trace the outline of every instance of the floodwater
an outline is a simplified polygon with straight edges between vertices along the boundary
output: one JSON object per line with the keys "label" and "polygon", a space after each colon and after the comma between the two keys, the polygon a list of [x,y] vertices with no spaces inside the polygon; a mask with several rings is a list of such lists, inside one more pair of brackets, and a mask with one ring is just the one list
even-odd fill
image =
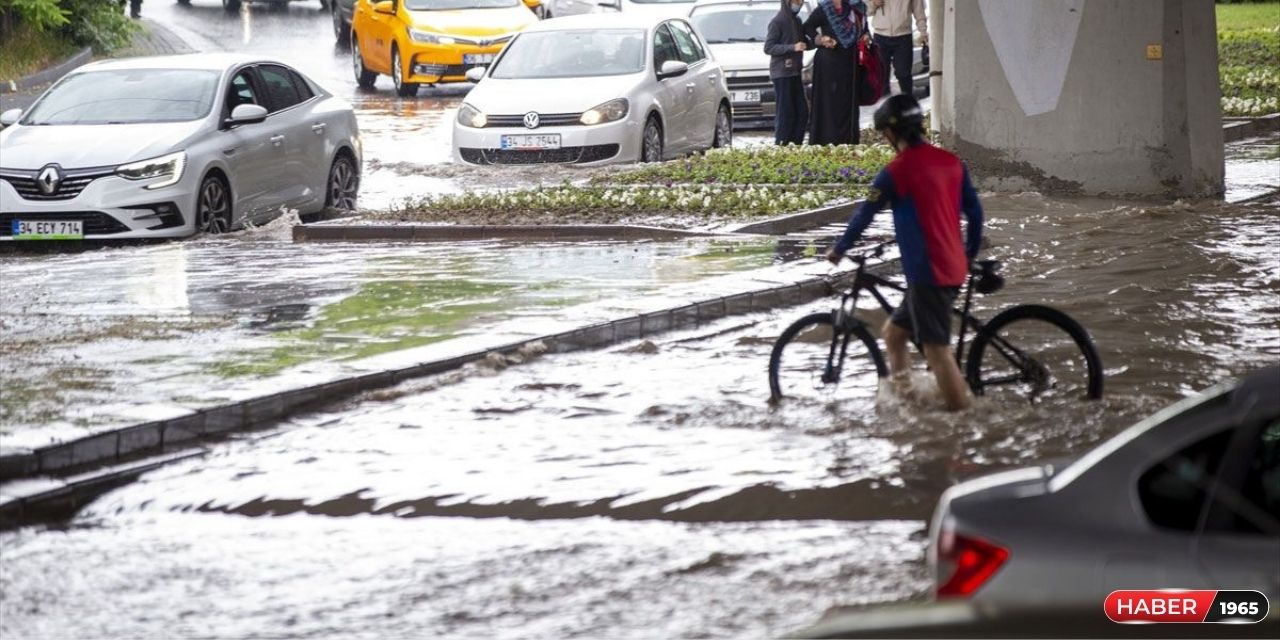
{"label": "floodwater", "polygon": [[758,637],[783,633],[837,605],[925,597],[929,582],[923,562],[925,521],[939,492],[958,479],[1005,467],[1074,456],[1139,418],[1190,393],[1280,359],[1280,203],[1142,205],[1083,200],[1054,200],[1030,193],[987,197],[992,257],[1004,260],[1007,287],[978,301],[981,316],[1022,301],[1050,304],[1071,314],[1093,333],[1107,369],[1107,395],[1100,403],[1057,398],[1037,405],[984,400],[958,416],[860,389],[822,404],[768,405],[765,367],[772,340],[790,321],[831,303],[747,316],[599,351],[532,357],[514,366],[484,364],[438,378],[413,381],[213,447],[207,456],[165,467],[92,503],[65,526],[0,533],[0,631],[11,637],[192,636],[262,637]]}

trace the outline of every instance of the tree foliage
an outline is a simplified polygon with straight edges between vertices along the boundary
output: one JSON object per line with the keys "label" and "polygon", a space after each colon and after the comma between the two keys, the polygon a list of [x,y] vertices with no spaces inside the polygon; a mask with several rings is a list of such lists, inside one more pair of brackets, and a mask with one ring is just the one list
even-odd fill
{"label": "tree foliage", "polygon": [[119,0],[0,0],[0,35],[10,35],[19,22],[40,32],[56,31],[78,45],[89,46],[100,52],[108,52],[127,44],[135,27],[125,15]]}

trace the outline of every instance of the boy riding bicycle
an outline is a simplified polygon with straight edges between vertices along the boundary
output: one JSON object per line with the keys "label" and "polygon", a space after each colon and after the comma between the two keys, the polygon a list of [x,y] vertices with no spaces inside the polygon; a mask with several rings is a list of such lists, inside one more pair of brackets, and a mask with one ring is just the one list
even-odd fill
{"label": "boy riding bicycle", "polygon": [[[868,198],[851,219],[845,232],[826,257],[836,265],[869,226],[875,214],[888,204],[892,206],[896,238],[908,287],[903,301],[885,324],[882,333],[888,354],[891,379],[897,388],[910,387],[910,365],[907,344],[913,333],[920,344],[949,410],[960,410],[969,406],[969,390],[949,349],[952,306],[980,246],[983,220],[982,208],[965,166],[956,156],[929,143],[924,138],[923,112],[915,99],[905,94],[888,98],[874,114],[874,126],[897,151],[897,156],[875,177]],[[960,213],[966,218],[966,235],[961,244]]]}

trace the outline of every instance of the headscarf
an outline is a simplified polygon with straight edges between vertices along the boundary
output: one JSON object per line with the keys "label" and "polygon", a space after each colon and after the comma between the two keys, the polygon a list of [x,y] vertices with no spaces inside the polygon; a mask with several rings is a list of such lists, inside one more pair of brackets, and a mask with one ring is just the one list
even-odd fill
{"label": "headscarf", "polygon": [[859,36],[859,18],[866,13],[866,5],[864,0],[843,0],[843,5],[846,11],[842,16],[835,8],[832,0],[821,0],[820,7],[824,12],[837,40],[843,48],[849,49],[855,46]]}

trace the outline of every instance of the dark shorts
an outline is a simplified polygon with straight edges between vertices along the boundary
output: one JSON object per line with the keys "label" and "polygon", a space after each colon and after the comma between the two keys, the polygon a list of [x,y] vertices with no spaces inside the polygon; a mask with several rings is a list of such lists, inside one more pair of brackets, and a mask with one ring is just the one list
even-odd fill
{"label": "dark shorts", "polygon": [[952,320],[952,306],[959,292],[959,287],[943,287],[927,285],[912,284],[908,287],[902,303],[896,308],[891,317],[893,323],[912,332],[915,338],[923,344],[949,344]]}

